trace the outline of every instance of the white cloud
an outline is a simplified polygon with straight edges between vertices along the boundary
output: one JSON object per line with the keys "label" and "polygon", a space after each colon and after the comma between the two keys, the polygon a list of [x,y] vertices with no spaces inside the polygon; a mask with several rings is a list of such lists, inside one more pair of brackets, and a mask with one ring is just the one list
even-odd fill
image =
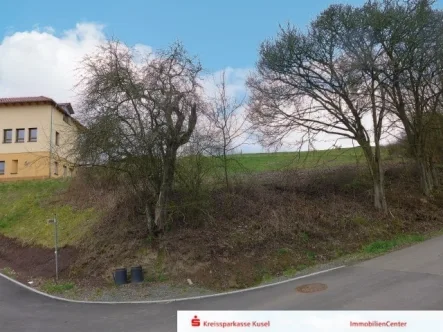
{"label": "white cloud", "polygon": [[202,85],[207,95],[211,97],[214,97],[216,93],[217,85],[221,83],[222,75],[224,71],[225,74],[225,80],[227,87],[227,95],[234,96],[240,99],[245,97],[246,93],[245,83],[248,76],[252,71],[252,69],[244,68],[236,68],[228,67],[218,71],[204,76],[203,79]]}
{"label": "white cloud", "polygon": [[76,76],[75,72],[79,65],[79,61],[88,53],[95,50],[97,46],[105,40],[102,25],[90,23],[77,24],[75,28],[64,32],[58,37],[52,28],[48,27],[41,29],[37,28],[31,31],[17,32],[7,36],[0,42],[0,96],[5,97],[32,96],[44,95],[52,98],[59,102],[72,101],[76,98],[73,88],[76,82]]}
{"label": "white cloud", "polygon": [[[76,101],[76,93],[74,87],[78,79],[76,72],[81,60],[85,55],[95,51],[97,47],[106,40],[103,25],[92,23],[79,23],[74,28],[58,34],[52,27],[35,27],[30,31],[11,32],[0,41],[0,97],[38,96],[43,95],[54,99],[58,102],[71,102],[75,107]],[[227,67],[225,70],[228,94],[240,99],[246,96],[245,82],[252,68],[237,68]],[[206,95],[215,97],[216,84],[220,82],[222,70],[204,76],[202,83]],[[153,52],[150,46],[142,44],[137,44],[133,47],[138,53],[136,61]],[[321,141],[316,144],[316,148],[328,148],[336,141],[335,137],[323,135]],[[259,152],[264,150],[259,144],[250,144],[240,148],[244,152]],[[294,133],[285,140],[289,143],[298,141],[299,134]],[[281,150],[290,150],[295,148],[290,144],[286,144]],[[342,146],[352,146],[351,142],[342,142]],[[242,141],[244,137],[238,139]]]}
{"label": "white cloud", "polygon": [[[234,153],[241,151],[245,153],[250,152],[260,152],[263,150],[260,144],[251,138],[248,132],[237,128],[239,124],[244,124],[245,129],[249,124],[244,120],[246,110],[247,92],[245,83],[248,76],[252,71],[252,68],[236,68],[229,67],[203,76],[201,82],[205,97],[210,99],[215,98],[220,95],[217,91],[222,81],[223,72],[225,76],[226,92],[228,99],[234,98],[237,103],[244,102],[237,110],[230,123],[233,128],[232,134],[237,138],[232,142],[232,147],[235,147]],[[203,127],[207,125],[204,118],[200,123]],[[241,132],[242,134],[238,136]]]}
{"label": "white cloud", "polygon": [[153,55],[153,51],[152,47],[142,44],[135,44],[133,48],[134,61],[137,63],[141,63],[147,59],[152,59]]}
{"label": "white cloud", "polygon": [[[74,28],[58,34],[52,27],[41,27],[37,25],[28,31],[9,32],[0,42],[0,97],[45,96],[52,98],[58,102],[72,102],[75,108],[77,97],[74,87],[78,80],[78,74],[77,70],[80,66],[81,59],[86,55],[96,51],[97,47],[106,40],[104,29],[103,25],[92,23],[79,23]],[[236,69],[229,67],[226,70],[227,92],[240,98],[246,95],[245,84],[249,69]],[[202,84],[207,95],[214,96],[216,84],[220,79],[221,70],[212,74],[208,74],[203,77]],[[136,62],[141,62],[145,57],[153,54],[153,50],[150,46],[137,43],[134,47]]]}
{"label": "white cloud", "polygon": [[[28,31],[10,33],[0,41],[0,97],[32,96],[43,95],[54,99],[59,102],[66,102],[75,100],[75,95],[74,87],[77,80],[76,70],[79,66],[81,60],[85,55],[95,51],[97,47],[106,40],[103,25],[92,23],[79,23],[72,29],[65,31],[58,35],[52,27],[44,27],[34,26],[32,30]],[[248,70],[240,69],[235,69],[228,67],[226,70],[229,93],[244,94],[245,90],[244,83]],[[141,61],[146,55],[150,55],[154,52],[150,46],[142,44],[134,44],[135,62]],[[208,89],[208,93],[214,92],[215,84],[209,80],[213,77],[207,74],[204,78],[204,86]],[[214,77],[219,77],[221,71],[215,73]]]}

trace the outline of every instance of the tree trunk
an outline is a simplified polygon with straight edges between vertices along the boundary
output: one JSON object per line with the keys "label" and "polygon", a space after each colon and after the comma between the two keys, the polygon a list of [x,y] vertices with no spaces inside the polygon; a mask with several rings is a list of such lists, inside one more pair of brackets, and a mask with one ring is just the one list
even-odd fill
{"label": "tree trunk", "polygon": [[382,165],[381,155],[381,151],[379,143],[377,139],[375,149],[375,155],[374,166],[375,170],[374,175],[374,203],[377,209],[379,209],[386,213],[388,212],[388,210],[385,192],[384,173]]}
{"label": "tree trunk", "polygon": [[228,162],[226,152],[224,149],[223,154],[223,164],[224,170],[225,182],[227,190],[229,191],[230,187],[229,185],[228,168]]}
{"label": "tree trunk", "polygon": [[430,196],[434,187],[434,180],[431,168],[429,164],[424,160],[422,158],[418,158],[417,162],[420,178],[420,184],[423,195]]}
{"label": "tree trunk", "polygon": [[375,148],[375,154],[372,150],[372,147],[367,143],[365,144],[359,144],[361,145],[368,163],[369,169],[372,177],[373,183],[373,188],[374,206],[376,209],[386,213],[388,212],[386,197],[384,187],[384,175],[382,167],[380,149],[378,145]]}
{"label": "tree trunk", "polygon": [[387,204],[384,187],[384,177],[382,171],[379,169],[376,173],[373,179],[374,202],[374,204],[375,208],[384,212],[385,214],[388,211]]}
{"label": "tree trunk", "polygon": [[431,157],[429,161],[430,169],[432,177],[433,183],[434,188],[436,188],[440,186],[440,181],[438,171],[436,167],[435,163]]}
{"label": "tree trunk", "polygon": [[148,230],[150,234],[153,234],[155,231],[155,223],[151,209],[149,205],[149,202],[146,202],[145,207],[145,213]]}
{"label": "tree trunk", "polygon": [[167,220],[168,214],[167,206],[168,206],[173,185],[175,171],[176,153],[177,149],[173,148],[168,148],[165,156],[163,174],[162,178],[162,182],[157,202],[155,208],[155,217],[154,222],[155,226],[159,232],[163,231]]}

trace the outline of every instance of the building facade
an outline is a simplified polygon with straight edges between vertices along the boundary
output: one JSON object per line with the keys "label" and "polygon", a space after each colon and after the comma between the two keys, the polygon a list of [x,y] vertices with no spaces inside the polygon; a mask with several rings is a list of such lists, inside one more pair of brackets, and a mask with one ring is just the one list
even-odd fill
{"label": "building facade", "polygon": [[0,132],[1,136],[0,149],[0,181],[7,181],[23,179],[35,179],[69,177],[75,173],[74,162],[75,158],[73,148],[76,136],[82,127],[80,123],[72,117],[74,112],[70,103],[59,104],[49,98],[41,96],[39,97],[9,98],[0,98]]}

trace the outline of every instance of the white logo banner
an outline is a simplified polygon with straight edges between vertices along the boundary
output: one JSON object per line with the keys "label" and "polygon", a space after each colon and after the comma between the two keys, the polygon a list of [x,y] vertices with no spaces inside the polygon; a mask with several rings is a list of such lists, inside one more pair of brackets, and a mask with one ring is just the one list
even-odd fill
{"label": "white logo banner", "polygon": [[443,311],[177,311],[177,332],[187,332],[246,331],[287,332],[298,331],[308,332],[315,331],[331,332],[350,331],[397,331],[420,332],[424,331],[428,332],[443,331]]}

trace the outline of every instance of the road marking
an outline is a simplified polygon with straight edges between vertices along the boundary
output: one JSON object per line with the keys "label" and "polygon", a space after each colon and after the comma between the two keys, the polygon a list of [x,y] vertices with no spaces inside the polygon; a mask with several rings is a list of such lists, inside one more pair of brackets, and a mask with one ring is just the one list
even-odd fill
{"label": "road marking", "polygon": [[193,297],[172,299],[159,300],[145,301],[127,301],[117,302],[95,301],[84,301],[68,299],[51,295],[40,291],[28,286],[9,277],[1,273],[0,272],[0,276],[9,281],[14,283],[19,286],[27,289],[33,292],[38,294],[55,300],[74,303],[93,304],[161,304],[165,304],[173,302],[178,302],[194,300],[199,300],[209,298],[237,294],[257,290],[275,286],[294,281],[329,272],[339,269],[344,268],[345,265],[341,266],[308,274],[277,282],[244,289],[220,293]]}

